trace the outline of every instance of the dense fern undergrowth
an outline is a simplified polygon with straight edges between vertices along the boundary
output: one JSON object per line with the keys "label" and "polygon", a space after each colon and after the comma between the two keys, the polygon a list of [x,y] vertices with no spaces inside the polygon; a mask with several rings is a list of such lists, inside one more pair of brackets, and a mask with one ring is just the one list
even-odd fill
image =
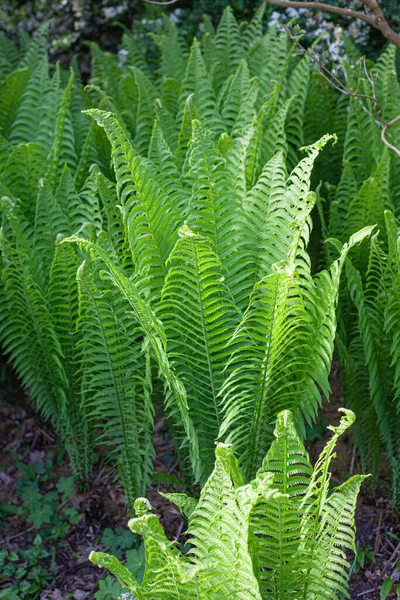
{"label": "dense fern undergrowth", "polygon": [[[189,531],[195,539],[194,562],[177,555],[142,499],[136,503],[139,517],[131,526],[146,539],[148,564],[155,569],[140,589],[130,578],[130,586],[138,598],[179,598],[181,582],[187,597],[230,598],[241,577],[247,591],[237,591],[237,598],[335,598],[346,589],[344,548],[351,548],[354,506],[361,478],[351,479],[330,496],[328,470],[332,449],[330,445],[312,472],[302,444],[306,424],[315,421],[323,396],[328,397],[331,360],[336,346],[344,382],[346,407],[357,414],[353,434],[366,473],[376,485],[381,457],[387,455],[392,468],[394,506],[399,507],[400,420],[398,414],[400,387],[400,265],[397,222],[400,212],[400,158],[383,144],[370,96],[374,90],[387,123],[400,112],[400,88],[395,66],[395,45],[389,45],[365,75],[356,68],[357,51],[347,39],[343,75],[365,98],[342,96],[310,65],[310,56],[298,56],[288,36],[263,22],[264,4],[249,23],[238,24],[228,6],[216,31],[206,19],[202,34],[188,48],[174,24],[165,19],[149,45],[125,32],[122,51],[115,57],[91,42],[92,68],[90,84],[83,87],[76,61],[68,72],[47,62],[48,25],[44,24],[33,39],[24,36],[17,45],[1,36],[0,88],[1,314],[0,336],[3,349],[43,417],[53,422],[69,454],[78,486],[90,485],[93,450],[106,444],[129,505],[145,494],[152,478],[155,389],[162,383],[164,408],[186,481],[204,486],[200,501],[172,497],[189,517]],[[210,520],[221,528],[221,557],[207,561]],[[326,561],[308,554],[310,545],[326,545]],[[235,580],[223,570],[244,552]],[[325,244],[309,244],[314,222]],[[400,128],[391,128],[391,144],[400,147]],[[128,583],[128,575],[108,557],[109,565]],[[287,556],[276,577],[279,551]],[[240,545],[226,540],[230,529]],[[347,412],[342,429],[354,420]],[[288,556],[297,556],[296,572]]]}

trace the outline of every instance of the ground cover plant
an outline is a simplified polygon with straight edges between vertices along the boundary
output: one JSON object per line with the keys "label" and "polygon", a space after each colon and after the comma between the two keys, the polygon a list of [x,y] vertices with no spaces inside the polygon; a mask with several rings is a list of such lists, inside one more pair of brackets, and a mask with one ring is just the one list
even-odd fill
{"label": "ground cover plant", "polygon": [[[313,50],[299,53],[299,39],[271,27],[264,32],[262,4],[251,22],[239,26],[228,6],[216,31],[207,19],[202,33],[189,48],[175,25],[166,19],[147,42],[125,32],[118,58],[91,42],[92,64],[90,83],[84,88],[76,61],[69,72],[48,64],[46,23],[32,41],[15,46],[5,39],[0,88],[1,295],[1,345],[43,417],[52,421],[69,454],[76,483],[82,490],[90,486],[94,452],[104,449],[124,490],[131,511],[136,498],[145,496],[153,477],[153,435],[155,406],[163,405],[185,484],[208,487],[213,478],[215,441],[233,445],[227,456],[235,451],[244,487],[250,489],[274,440],[275,421],[282,410],[290,410],[301,440],[317,417],[323,396],[329,397],[329,376],[336,338],[346,392],[345,402],[357,415],[355,437],[366,473],[372,471],[376,483],[382,451],[389,456],[393,477],[394,502],[398,503],[398,269],[397,228],[399,181],[396,126],[382,140],[377,105],[387,123],[396,116],[400,93],[393,46],[389,46],[374,65],[355,70],[356,51],[348,40],[348,59],[343,67],[347,85],[357,87],[357,95],[340,95],[314,68]],[[326,587],[325,597],[336,597],[346,579],[340,568],[340,584],[313,582]],[[319,231],[327,242],[319,248]],[[352,515],[345,526],[351,531]]]}

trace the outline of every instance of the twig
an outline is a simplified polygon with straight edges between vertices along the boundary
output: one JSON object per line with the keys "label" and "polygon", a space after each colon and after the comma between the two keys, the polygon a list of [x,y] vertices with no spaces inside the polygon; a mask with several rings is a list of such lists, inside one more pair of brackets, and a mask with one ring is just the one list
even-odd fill
{"label": "twig", "polygon": [[392,150],[397,153],[398,156],[400,156],[400,149],[397,148],[390,143],[386,138],[386,133],[388,129],[397,123],[400,122],[400,115],[399,115],[393,119],[389,122],[385,124],[382,130],[381,134],[381,138],[383,142],[384,143]]}
{"label": "twig", "polygon": [[355,463],[356,455],[356,447],[354,444],[353,448],[351,460],[350,469],[349,473],[350,477],[354,474]]}
{"label": "twig", "polygon": [[[363,110],[376,119],[383,127],[381,134],[381,140],[386,146],[400,156],[400,149],[396,147],[387,140],[386,133],[388,129],[400,121],[400,114],[389,122],[384,121],[380,115],[383,106],[379,107],[379,102],[376,96],[375,87],[375,81],[368,72],[365,62],[365,57],[361,57],[360,64],[359,73],[356,90],[352,91],[333,73],[323,65],[316,55],[311,52],[300,43],[298,36],[294,35],[289,27],[285,27],[286,31],[291,39],[303,53],[311,58],[317,66],[317,69],[320,74],[329,84],[340,92],[351,97],[361,100],[368,100],[373,103],[373,116],[365,104],[361,102]],[[371,86],[372,90],[372,95],[368,94],[359,93],[362,68],[366,75],[367,79]]]}
{"label": "twig", "polygon": [[303,8],[329,12],[343,16],[361,20],[368,23],[372,26],[381,31],[384,37],[400,48],[400,36],[391,28],[384,15],[377,1],[378,0],[360,0],[365,7],[370,10],[372,14],[369,14],[345,8],[334,6],[320,2],[285,0],[264,0],[270,4],[280,6],[286,8]]}
{"label": "twig", "polygon": [[372,588],[370,589],[365,591],[357,594],[354,597],[356,598],[364,596],[370,593],[372,593],[376,592],[376,589]]}
{"label": "twig", "polygon": [[379,520],[377,530],[376,538],[374,546],[374,554],[378,554],[381,538],[381,527],[383,515],[382,511],[380,511]]}
{"label": "twig", "polygon": [[0,540],[0,544],[2,545],[9,541],[22,537],[26,534],[27,534],[35,530],[35,527],[33,526],[24,531],[7,537]]}
{"label": "twig", "polygon": [[168,474],[172,474],[174,472],[178,465],[178,462],[175,462],[170,468],[168,471]]}
{"label": "twig", "polygon": [[168,0],[164,2],[153,0],[143,0],[146,2],[151,4],[162,5],[170,5],[175,3],[179,1],[180,0]]}
{"label": "twig", "polygon": [[400,550],[400,542],[399,542],[396,547],[388,561],[387,560],[386,565],[384,569],[383,568],[382,576],[391,569],[391,564],[392,566],[395,561],[396,557]]}

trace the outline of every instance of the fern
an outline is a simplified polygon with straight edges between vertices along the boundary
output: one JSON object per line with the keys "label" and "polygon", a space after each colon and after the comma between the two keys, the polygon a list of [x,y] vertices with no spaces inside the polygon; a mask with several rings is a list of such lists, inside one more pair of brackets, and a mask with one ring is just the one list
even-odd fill
{"label": "fern", "polygon": [[146,567],[143,581],[140,585],[126,568],[114,556],[92,551],[90,558],[98,566],[108,568],[135,597],[144,600],[148,598],[226,598],[239,597],[245,599],[312,598],[336,599],[339,593],[348,596],[347,585],[349,564],[344,551],[354,548],[354,514],[356,498],[364,476],[355,476],[328,494],[329,466],[337,439],[355,418],[348,410],[337,428],[332,428],[334,434],[313,470],[305,450],[295,430],[291,413],[285,411],[278,416],[275,432],[275,440],[256,478],[244,485],[236,457],[229,445],[217,444],[215,466],[197,502],[183,494],[165,494],[187,517],[191,548],[190,555],[183,555],[167,538],[156,516],[151,513],[151,505],[143,498],[135,502],[137,517],[129,522],[130,530],[143,536],[146,550]]}
{"label": "fern", "polygon": [[10,191],[14,198],[18,198],[21,202],[22,213],[29,222],[33,222],[33,218],[36,210],[36,199],[39,188],[39,179],[45,175],[45,157],[38,145],[30,141],[28,144],[22,144],[14,147],[10,155],[1,175],[1,179],[4,184]]}
{"label": "fern", "polygon": [[29,80],[30,73],[28,68],[25,68],[11,72],[6,79],[1,83],[0,92],[0,130],[3,136],[7,138],[9,134],[11,126],[15,118],[22,97]]}
{"label": "fern", "polygon": [[[301,437],[320,409],[322,395],[329,396],[329,376],[337,319],[340,333],[338,345],[350,407],[362,413],[355,431],[365,465],[374,472],[383,446],[389,452],[394,470],[398,454],[396,438],[400,375],[398,349],[398,264],[395,246],[395,218],[383,212],[399,213],[400,183],[397,160],[384,151],[376,122],[357,100],[340,99],[311,68],[309,58],[297,59],[286,34],[270,26],[264,34],[264,3],[249,24],[239,24],[228,6],[216,30],[206,18],[203,33],[188,48],[178,27],[165,18],[146,42],[125,30],[121,60],[91,42],[92,63],[89,87],[83,87],[75,59],[69,74],[57,66],[50,71],[46,56],[47,24],[32,41],[27,35],[18,47],[0,41],[10,66],[0,61],[0,194],[10,199],[3,202],[2,287],[0,302],[5,306],[1,340],[44,415],[53,419],[66,443],[79,480],[89,479],[92,447],[105,441],[129,502],[146,493],[152,470],[153,383],[162,380],[164,406],[182,467],[190,481],[205,482],[213,468],[215,439],[233,443],[245,482],[252,481],[274,439],[274,422],[282,409],[291,409]],[[336,525],[328,539],[316,584],[302,595],[331,597],[333,562],[345,560],[336,547],[348,543],[339,515],[351,511],[358,484],[350,482],[329,504]],[[286,584],[294,573],[287,558],[280,579],[276,573],[280,538],[270,550],[271,569],[254,571],[254,555],[230,582],[219,576],[228,596],[236,585],[247,595],[255,580],[258,598],[268,593],[291,594]],[[394,117],[399,97],[393,51],[388,48],[373,68],[386,120]],[[324,237],[339,239],[321,252],[328,265],[312,252],[319,243],[319,216]],[[279,504],[267,510],[276,525],[278,505],[291,520],[292,502],[280,496]],[[208,595],[211,584],[205,571],[190,570],[190,586],[201,580]],[[300,556],[304,529],[295,529],[292,549]],[[318,570],[313,556],[298,561],[310,575]],[[30,311],[29,331],[26,335],[19,320],[22,311]],[[33,366],[30,349],[42,347],[39,363]],[[185,559],[169,562],[177,578]],[[360,88],[368,95],[370,82],[361,77]],[[381,230],[380,237],[369,238],[374,224]],[[254,488],[270,489],[269,477]],[[250,548],[256,534],[243,534]],[[345,267],[349,292],[340,277]],[[314,192],[313,181],[327,181]],[[365,426],[368,431],[364,441],[359,431]]]}
{"label": "fern", "polygon": [[[83,374],[82,391],[84,408],[95,428],[99,430],[97,443],[113,444],[114,448],[109,457],[117,462],[129,505],[147,488],[152,468],[153,452],[151,442],[151,434],[153,427],[153,411],[150,397],[152,383],[145,353],[141,353],[140,331],[118,298],[114,294],[95,285],[94,277],[91,273],[85,274],[85,262],[77,271],[79,298],[79,313],[78,330],[80,335],[79,348]],[[66,245],[70,253],[73,246]]]}
{"label": "fern", "polygon": [[[397,347],[393,337],[397,335],[392,326],[398,312],[398,290],[396,272],[397,251],[393,254],[393,248],[397,235],[392,214],[386,213],[388,236],[395,236],[387,241],[392,249],[389,261],[384,251],[377,241],[375,236],[371,245],[369,261],[365,285],[359,272],[349,261],[346,267],[346,271],[350,294],[356,308],[358,317],[357,326],[366,367],[366,375],[368,379],[368,389],[364,393],[373,407],[375,424],[375,436],[379,434],[391,462],[393,474],[393,486],[394,501],[397,506],[399,499],[398,484],[398,422],[396,417],[397,409],[395,400],[398,395]],[[360,448],[365,458],[374,454],[374,437],[367,436],[360,443]],[[353,353],[356,348],[353,344],[350,349]],[[376,469],[378,459],[374,460]]]}
{"label": "fern", "polygon": [[207,240],[185,228],[180,231],[181,238],[177,243],[169,259],[170,267],[162,293],[159,315],[164,324],[168,342],[167,351],[179,377],[185,386],[188,396],[189,409],[196,423],[202,463],[207,474],[211,471],[213,450],[208,440],[216,438],[222,421],[223,408],[219,395],[222,383],[226,376],[224,355],[226,345],[238,320],[238,312],[231,299],[228,289],[223,281],[222,266]]}

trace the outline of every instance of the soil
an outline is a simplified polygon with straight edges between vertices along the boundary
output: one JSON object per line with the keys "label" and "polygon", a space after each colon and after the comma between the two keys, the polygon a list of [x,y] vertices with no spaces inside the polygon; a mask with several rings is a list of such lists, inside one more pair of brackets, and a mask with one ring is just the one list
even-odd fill
{"label": "soil", "polygon": [[[48,569],[54,573],[53,580],[41,594],[41,600],[62,600],[68,597],[83,600],[94,598],[98,583],[105,573],[87,561],[91,550],[108,550],[101,545],[102,532],[107,528],[125,527],[129,516],[122,489],[115,485],[112,469],[108,465],[95,469],[92,488],[84,493],[75,492],[67,502],[76,508],[82,519],[70,527],[68,535],[58,543],[53,570],[48,559]],[[389,478],[385,475],[376,491],[364,484],[360,495],[356,517],[358,548],[369,550],[363,567],[353,573],[350,584],[351,599],[379,600],[382,581],[389,576],[400,585],[400,571],[395,567],[400,558],[400,524],[391,507]],[[27,394],[13,381],[4,382],[0,395],[0,504],[22,505],[17,493],[17,483],[21,473],[15,463],[34,464],[59,447],[56,435],[50,424],[41,421],[33,412]],[[331,375],[332,395],[329,402],[324,401],[319,422],[310,433],[308,447],[312,461],[315,461],[327,438],[326,423],[336,424],[339,419],[338,408],[344,404],[338,366],[334,363]],[[148,496],[170,538],[184,543],[185,524],[176,508],[158,494],[158,489],[171,492],[174,488],[166,485],[162,482],[149,490]],[[173,446],[161,413],[156,420],[154,443],[156,452],[155,469],[157,473],[180,476],[178,464],[174,457]],[[34,527],[19,515],[9,515],[0,534],[0,546],[12,551],[29,546],[35,533]],[[339,484],[350,475],[361,471],[351,438],[345,435],[340,439],[337,449],[337,456],[332,465],[333,481]],[[66,456],[57,467],[57,477],[71,475]],[[0,581],[0,590],[9,587],[11,580]],[[387,599],[395,598],[397,593],[393,590]]]}

